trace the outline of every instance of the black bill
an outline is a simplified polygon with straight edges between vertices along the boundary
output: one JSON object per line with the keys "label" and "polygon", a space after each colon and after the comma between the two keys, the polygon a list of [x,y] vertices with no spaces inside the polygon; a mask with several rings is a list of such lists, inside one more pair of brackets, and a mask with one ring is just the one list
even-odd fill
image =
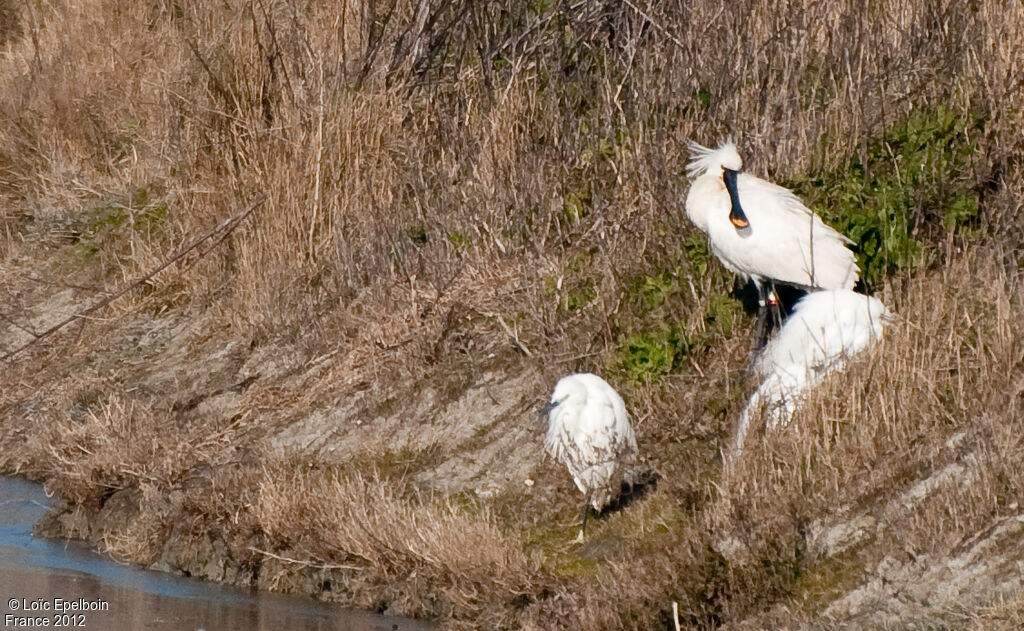
{"label": "black bill", "polygon": [[545,406],[539,410],[537,414],[538,418],[542,418],[546,415],[560,403],[560,401],[558,402],[552,401]]}
{"label": "black bill", "polygon": [[749,222],[740,204],[737,188],[737,171],[726,168],[723,168],[723,179],[731,199],[731,210],[729,216],[730,221],[736,228],[745,228],[749,226]]}

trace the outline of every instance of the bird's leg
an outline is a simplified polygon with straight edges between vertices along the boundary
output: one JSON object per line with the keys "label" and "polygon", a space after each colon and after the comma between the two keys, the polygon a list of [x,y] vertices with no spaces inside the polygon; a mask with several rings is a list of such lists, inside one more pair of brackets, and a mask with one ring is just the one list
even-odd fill
{"label": "bird's leg", "polygon": [[782,322],[781,304],[773,283],[769,281],[768,286],[766,300],[770,309],[771,309],[773,320],[773,325],[775,329],[781,328]]}
{"label": "bird's leg", "polygon": [[768,334],[767,319],[767,309],[764,307],[759,307],[757,315],[757,319],[755,325],[755,334],[752,352],[757,352],[765,346]]}
{"label": "bird's leg", "polygon": [[767,306],[765,291],[760,283],[755,281],[755,286],[758,292],[758,310],[755,328],[754,344],[751,352],[757,352],[765,346],[768,337]]}
{"label": "bird's leg", "polygon": [[577,543],[584,543],[586,523],[589,511],[591,499],[591,495],[589,493],[586,497],[583,507],[580,522],[580,531],[574,542]]}

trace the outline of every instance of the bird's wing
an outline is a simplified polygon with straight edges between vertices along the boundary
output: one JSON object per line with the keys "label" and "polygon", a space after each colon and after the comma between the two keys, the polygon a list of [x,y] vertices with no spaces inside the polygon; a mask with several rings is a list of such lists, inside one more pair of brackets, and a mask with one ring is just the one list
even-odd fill
{"label": "bird's wing", "polygon": [[621,456],[628,455],[632,455],[638,453],[638,448],[636,439],[629,415],[623,410],[618,419],[616,435],[618,439],[616,446],[616,450]]}
{"label": "bird's wing", "polygon": [[606,454],[613,451],[613,447],[617,439],[615,435],[616,427],[614,405],[605,397],[601,397],[599,401],[589,401],[585,413],[585,430],[583,434],[587,436],[590,449],[593,458],[592,462],[596,462]]}
{"label": "bird's wing", "polygon": [[802,400],[804,391],[811,386],[812,375],[802,366],[796,363],[761,366],[760,374],[764,377],[762,383],[751,396],[747,405],[740,415],[734,435],[733,446],[736,451],[741,450],[752,421],[760,416],[766,420],[769,430],[787,425]]}
{"label": "bird's wing", "polygon": [[547,453],[553,458],[563,463],[568,463],[572,455],[570,451],[574,449],[573,433],[575,433],[574,428],[569,426],[574,425],[573,420],[568,417],[576,412],[560,407],[556,407],[550,412],[549,425],[544,444]]}
{"label": "bird's wing", "polygon": [[886,320],[890,317],[885,307],[878,299],[846,290],[815,292],[807,295],[797,303],[791,316],[764,349],[754,365],[760,375],[770,375],[778,366],[799,365],[810,373],[823,375],[840,366],[849,358],[870,347],[881,338]]}
{"label": "bird's wing", "polygon": [[745,204],[756,201],[757,209],[763,208],[763,212],[770,213],[774,216],[787,217],[789,221],[797,221],[813,215],[813,211],[806,206],[798,197],[789,190],[766,180],[759,178],[748,173],[740,173],[737,178],[737,190],[741,201]]}
{"label": "bird's wing", "polygon": [[689,189],[684,205],[687,216],[693,224],[703,232],[708,233],[708,217],[712,214],[729,212],[729,199],[721,179],[710,176],[701,176],[694,180]]}
{"label": "bird's wing", "polygon": [[618,459],[637,453],[638,449],[630,418],[623,401],[617,393],[609,392],[602,404],[602,420],[605,425],[604,433],[608,438],[606,449]]}
{"label": "bird's wing", "polygon": [[750,268],[763,270],[756,275],[796,285],[828,289],[851,289],[860,275],[853,252],[846,247],[850,240],[826,224],[805,205],[789,190],[748,174],[741,174],[737,181],[738,196],[750,223],[750,229],[757,238],[746,240],[747,251],[738,254],[749,262]]}

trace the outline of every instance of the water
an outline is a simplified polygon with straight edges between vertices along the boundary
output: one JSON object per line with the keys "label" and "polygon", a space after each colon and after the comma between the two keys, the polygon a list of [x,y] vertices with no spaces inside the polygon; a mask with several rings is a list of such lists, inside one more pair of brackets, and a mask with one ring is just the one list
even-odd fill
{"label": "water", "polygon": [[31,526],[46,512],[49,502],[38,485],[19,479],[0,477],[0,628],[54,628],[147,631],[153,630],[254,631],[428,631],[433,625],[401,618],[357,612],[304,598],[249,591],[117,564],[79,543],[41,539],[31,535]]}

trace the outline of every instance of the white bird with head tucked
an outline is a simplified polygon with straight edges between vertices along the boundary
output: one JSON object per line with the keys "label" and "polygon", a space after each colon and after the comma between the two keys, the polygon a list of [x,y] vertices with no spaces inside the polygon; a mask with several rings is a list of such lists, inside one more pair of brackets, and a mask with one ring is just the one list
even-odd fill
{"label": "white bird with head tucked", "polygon": [[714,150],[690,142],[692,156],[686,172],[694,179],[685,202],[687,217],[708,236],[711,249],[727,269],[753,281],[759,292],[762,323],[766,302],[773,302],[771,283],[780,282],[808,290],[827,289],[852,289],[860,276],[853,252],[847,248],[851,241],[827,225],[789,190],[741,171],[743,163],[734,143],[728,141]]}
{"label": "white bird with head tucked", "polygon": [[581,518],[580,532],[577,541],[583,540],[589,506],[598,512],[618,497],[624,477],[631,475],[630,465],[635,461],[638,450],[634,432],[622,398],[606,381],[596,375],[586,373],[571,375],[561,378],[556,385],[550,402],[539,414],[549,414],[549,425],[545,441],[546,452],[567,466],[577,487],[586,497]]}
{"label": "white bird with head tucked", "polygon": [[751,421],[758,414],[764,414],[768,430],[775,430],[787,425],[810,391],[828,375],[843,368],[851,357],[868,349],[881,339],[885,327],[892,319],[892,314],[880,300],[848,290],[832,290],[807,294],[797,303],[791,316],[759,355],[754,365],[754,372],[764,380],[751,397],[739,420],[734,438],[734,450],[741,449]]}

